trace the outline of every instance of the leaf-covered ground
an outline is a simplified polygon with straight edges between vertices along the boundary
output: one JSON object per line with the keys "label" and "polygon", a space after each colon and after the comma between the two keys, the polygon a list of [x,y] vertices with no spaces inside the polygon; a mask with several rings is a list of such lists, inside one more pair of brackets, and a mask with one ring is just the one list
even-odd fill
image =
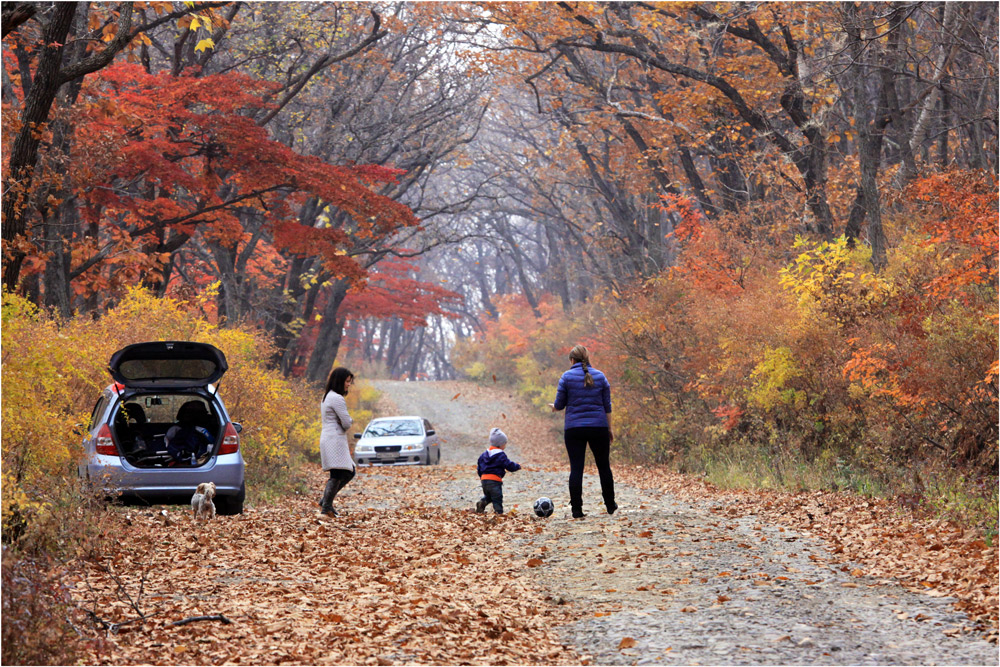
{"label": "leaf-covered ground", "polygon": [[[927,642],[942,644],[955,663],[981,663],[983,631],[996,637],[997,549],[944,523],[916,519],[886,503],[834,494],[727,493],[662,469],[615,465],[624,506],[613,518],[599,512],[594,478],[587,477],[587,519],[570,522],[563,495],[566,470],[550,416],[519,404],[507,392],[455,383],[386,384],[402,412],[425,414],[445,438],[443,466],[362,469],[337,503],[348,515],[333,519],[318,516],[316,503],[323,480],[320,470],[303,471],[315,496],[291,497],[277,507],[249,507],[243,515],[197,524],[183,506],[117,509],[110,521],[120,537],[112,554],[81,569],[72,594],[86,614],[75,619],[79,630],[107,640],[87,658],[100,664],[559,664],[705,661],[724,663],[856,662],[848,648],[832,655],[816,635],[796,634],[794,619],[836,631],[864,633],[861,611],[841,619],[827,611],[872,602],[871,614],[905,645],[890,663]],[[505,483],[507,516],[475,515],[470,508],[478,493],[473,464],[490,425],[500,425],[512,439],[507,452],[526,467]],[[956,596],[963,621],[941,622],[919,602],[927,596]],[[543,521],[530,514],[530,501],[544,493],[560,505],[554,516]],[[721,646],[711,643],[728,632],[747,637]],[[200,616],[224,616],[182,624],[173,623]],[[704,647],[689,638],[712,635]]]}
{"label": "leaf-covered ground", "polygon": [[[515,517],[471,522],[468,513],[413,504],[393,510],[362,510],[334,520],[317,517],[314,499],[297,498],[278,508],[252,510],[199,525],[181,510],[131,511],[125,521],[123,540],[113,560],[89,567],[82,575],[76,595],[106,623],[126,623],[109,635],[113,650],[92,660],[103,663],[206,664],[227,663],[246,664],[533,663],[574,664],[580,660],[556,640],[553,629],[563,621],[564,612],[519,580],[516,564],[496,558],[502,542],[513,532],[530,529]],[[210,620],[175,626],[171,623],[191,617],[221,615],[232,623]],[[390,479],[363,481],[366,494],[395,483]],[[142,614],[145,621],[127,623]]]}

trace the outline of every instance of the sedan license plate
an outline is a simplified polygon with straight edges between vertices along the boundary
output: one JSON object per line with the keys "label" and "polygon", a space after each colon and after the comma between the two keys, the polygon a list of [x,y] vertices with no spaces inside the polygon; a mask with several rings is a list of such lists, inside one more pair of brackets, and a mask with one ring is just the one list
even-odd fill
{"label": "sedan license plate", "polygon": [[397,454],[393,452],[380,452],[376,454],[377,459],[382,460],[395,460]]}

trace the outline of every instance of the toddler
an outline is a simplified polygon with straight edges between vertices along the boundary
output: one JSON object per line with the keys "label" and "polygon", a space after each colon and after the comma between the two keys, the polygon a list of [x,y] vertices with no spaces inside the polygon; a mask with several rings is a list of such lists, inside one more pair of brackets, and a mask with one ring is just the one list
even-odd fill
{"label": "toddler", "polygon": [[503,477],[507,471],[513,472],[518,470],[522,467],[508,458],[504,452],[508,438],[499,428],[495,427],[491,430],[488,449],[480,455],[477,464],[477,473],[480,479],[484,495],[476,504],[476,513],[483,513],[488,503],[492,502],[493,507],[496,514],[503,514]]}

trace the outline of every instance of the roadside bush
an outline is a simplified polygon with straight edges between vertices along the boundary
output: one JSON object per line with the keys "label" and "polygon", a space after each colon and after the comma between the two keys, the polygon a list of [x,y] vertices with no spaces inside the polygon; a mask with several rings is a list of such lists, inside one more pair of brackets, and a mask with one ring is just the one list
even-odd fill
{"label": "roadside bush", "polygon": [[5,553],[2,568],[2,653],[0,659],[6,665],[57,665],[74,664],[79,656],[78,638],[69,621],[72,605],[67,589],[63,583],[65,576],[62,572],[47,572],[32,561],[9,558]]}
{"label": "roadside bush", "polygon": [[672,457],[677,466],[705,474],[721,485],[848,488],[858,492],[908,495],[919,498],[923,507],[995,530],[996,486],[983,483],[997,478],[997,179],[988,175],[952,171],[916,182],[888,225],[896,238],[887,271],[873,273],[867,247],[850,248],[843,237],[830,242],[796,241],[791,261],[764,260],[740,274],[739,290],[719,276],[739,258],[720,259],[717,245],[709,261],[701,261],[697,234],[691,234],[681,266],[636,288],[611,311],[605,327],[614,355],[620,423],[626,413],[620,449],[654,461]]}
{"label": "roadside bush", "polygon": [[601,368],[604,346],[595,335],[595,325],[602,307],[599,302],[582,306],[572,314],[565,313],[552,295],[544,295],[538,305],[540,317],[536,317],[526,299],[520,295],[507,295],[497,300],[498,320],[486,322],[483,333],[475,337],[458,341],[452,353],[455,367],[461,369],[469,379],[487,385],[496,383],[513,388],[541,409],[554,400],[559,377],[569,367],[568,352],[578,343],[588,347],[596,367]]}
{"label": "roadside bush", "polygon": [[[363,379],[357,380],[346,397],[346,402],[350,413],[354,421],[354,432],[358,433],[362,431],[373,418],[379,414],[377,406],[381,393]],[[318,436],[317,436],[313,450],[318,458]]]}
{"label": "roadside bush", "polygon": [[75,664],[81,656],[85,644],[99,641],[82,635],[79,630],[88,627],[81,611],[70,598],[68,584],[72,567],[67,564],[78,558],[94,558],[122,527],[103,499],[83,494],[75,480],[57,479],[47,486],[36,485],[32,488],[33,502],[14,506],[14,514],[5,516],[2,565],[2,652],[0,660],[3,664]]}

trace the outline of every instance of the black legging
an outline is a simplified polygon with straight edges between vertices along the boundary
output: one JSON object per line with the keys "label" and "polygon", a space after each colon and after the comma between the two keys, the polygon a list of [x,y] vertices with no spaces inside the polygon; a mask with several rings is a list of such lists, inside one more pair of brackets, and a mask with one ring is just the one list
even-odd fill
{"label": "black legging", "polygon": [[324,493],[321,505],[323,510],[328,510],[332,509],[333,501],[338,493],[342,489],[354,478],[356,471],[343,469],[329,469],[330,478],[326,484]]}
{"label": "black legging", "polygon": [[614,482],[609,460],[610,450],[610,432],[608,428],[594,427],[576,427],[566,429],[564,433],[565,443],[570,462],[569,488],[571,507],[575,515],[582,511],[582,486],[587,444],[589,443],[599,474],[604,502],[609,508],[615,505]]}

